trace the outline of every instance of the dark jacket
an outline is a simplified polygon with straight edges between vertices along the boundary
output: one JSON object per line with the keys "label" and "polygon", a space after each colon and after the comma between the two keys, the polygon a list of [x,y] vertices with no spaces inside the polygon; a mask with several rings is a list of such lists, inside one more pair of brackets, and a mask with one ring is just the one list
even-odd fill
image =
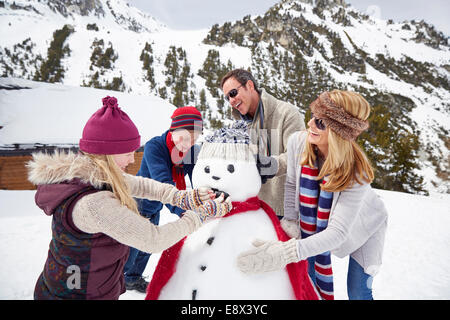
{"label": "dark jacket", "polygon": [[43,270],[36,284],[34,294],[34,299],[106,299],[110,300],[117,299],[125,291],[123,269],[129,253],[129,247],[120,243],[103,233],[89,234],[78,230],[72,221],[72,211],[76,202],[84,196],[91,193],[99,191],[90,185],[80,182],[77,178],[67,182],[43,185],[39,185],[35,197],[36,204],[48,215],[52,217],[52,239],[50,243],[48,256]]}
{"label": "dark jacket", "polygon": [[[160,136],[157,136],[148,141],[145,145],[144,150],[144,154],[142,160],[140,169],[136,175],[153,179],[165,183],[175,185],[172,176],[172,168],[173,166],[168,148],[166,143],[167,131]],[[162,202],[143,199],[136,199],[137,201],[139,210],[141,214],[148,217],[155,214],[159,213],[163,206]],[[188,174],[192,186],[192,173],[199,150],[199,146],[195,145],[190,150],[183,160],[184,175]],[[166,204],[168,209],[179,216],[185,211],[180,208]]]}

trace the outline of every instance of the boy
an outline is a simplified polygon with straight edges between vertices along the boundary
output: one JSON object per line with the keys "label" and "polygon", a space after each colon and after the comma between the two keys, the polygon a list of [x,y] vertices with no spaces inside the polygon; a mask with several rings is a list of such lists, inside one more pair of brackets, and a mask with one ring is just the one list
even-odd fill
{"label": "boy", "polygon": [[[192,186],[192,171],[195,164],[195,158],[199,151],[199,147],[194,144],[202,132],[203,125],[201,113],[194,107],[190,106],[177,108],[171,116],[172,122],[170,128],[160,136],[154,137],[145,144],[143,157],[140,169],[136,175],[146,177],[165,183],[173,184],[180,190],[186,190],[185,175],[188,174]],[[130,248],[130,254],[124,268],[125,280],[127,290],[136,290],[144,294],[148,283],[142,276],[150,256],[150,254],[140,251],[134,248]],[[163,207],[161,202],[142,199],[136,199],[138,204],[138,208],[141,215],[148,218],[155,225],[159,225],[160,212]],[[165,204],[171,212],[179,216],[184,212],[181,208]]]}

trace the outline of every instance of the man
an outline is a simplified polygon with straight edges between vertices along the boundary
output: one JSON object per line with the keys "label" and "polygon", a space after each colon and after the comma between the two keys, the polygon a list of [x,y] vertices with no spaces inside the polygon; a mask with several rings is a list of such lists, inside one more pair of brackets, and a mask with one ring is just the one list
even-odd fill
{"label": "man", "polygon": [[[154,137],[145,144],[143,157],[140,169],[136,175],[146,177],[165,183],[169,183],[176,186],[180,190],[186,190],[185,175],[188,174],[192,186],[192,172],[199,149],[195,144],[196,140],[202,132],[202,118],[201,114],[195,107],[187,106],[176,109],[171,117],[172,121],[170,129],[159,136]],[[126,289],[131,290],[136,290],[140,292],[145,293],[148,283],[142,276],[150,256],[150,254],[140,251],[134,248],[130,248],[130,253],[124,269]],[[151,222],[157,225],[159,224],[160,212],[163,207],[162,203],[158,201],[152,201],[145,199],[136,199],[139,211],[142,216],[149,218]],[[180,208],[172,206],[165,204],[171,212],[179,216],[185,211]]]}
{"label": "man", "polygon": [[267,177],[276,176],[266,182],[263,178],[263,184],[258,195],[262,200],[268,203],[280,218],[284,215],[284,207],[283,203],[287,164],[287,142],[290,135],[296,131],[305,130],[304,117],[295,106],[277,99],[263,89],[259,89],[256,81],[250,72],[242,69],[236,69],[227,73],[221,80],[221,87],[226,99],[232,107],[232,115],[234,119],[239,120],[243,119],[249,122],[252,141],[258,145],[258,166]]}

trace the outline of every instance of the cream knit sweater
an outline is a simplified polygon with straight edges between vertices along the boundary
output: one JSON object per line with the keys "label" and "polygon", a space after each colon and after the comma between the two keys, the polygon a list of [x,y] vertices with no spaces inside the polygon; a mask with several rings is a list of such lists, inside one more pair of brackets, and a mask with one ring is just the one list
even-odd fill
{"label": "cream knit sweater", "polygon": [[[77,201],[72,212],[72,218],[76,227],[85,233],[103,233],[126,245],[151,253],[163,251],[200,227],[202,223],[198,214],[192,211],[186,211],[182,218],[162,226],[155,226],[149,220],[130,210],[119,202],[110,191],[98,191],[98,192],[86,195]],[[38,153],[33,155],[33,159],[27,165],[29,171],[28,176],[29,181],[36,185],[53,184],[71,180],[76,178],[97,188],[101,188],[103,184],[100,171],[87,156],[72,153],[56,152],[52,154]],[[175,205],[174,195],[178,190],[172,185],[159,182],[151,179],[124,174],[125,180],[129,187],[132,197],[145,198]]]}
{"label": "cream knit sweater", "polygon": [[[177,242],[200,227],[202,223],[197,213],[190,211],[186,211],[182,218],[176,221],[161,226],[157,226],[153,224],[147,219],[133,212],[126,207],[121,205],[118,199],[114,197],[113,193],[109,191],[101,191],[82,197],[75,205],[72,213],[73,221],[76,227],[82,231],[88,233],[103,233],[122,243],[148,253],[154,253],[162,251],[170,247]],[[132,196],[140,198],[145,198],[175,205],[174,196],[177,190],[174,186],[142,177],[133,176],[126,174],[126,181],[130,187]]]}

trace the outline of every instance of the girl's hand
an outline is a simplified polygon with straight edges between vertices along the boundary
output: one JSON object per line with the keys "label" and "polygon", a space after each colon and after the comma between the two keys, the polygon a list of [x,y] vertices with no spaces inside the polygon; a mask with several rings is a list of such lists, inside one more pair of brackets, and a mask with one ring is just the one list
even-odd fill
{"label": "girl's hand", "polygon": [[206,201],[210,201],[212,198],[212,194],[215,198],[213,190],[206,187],[202,187],[192,190],[180,190],[175,193],[174,198],[174,204],[184,210],[194,210],[200,206],[202,206]]}
{"label": "girl's hand", "polygon": [[203,205],[194,210],[194,211],[198,213],[202,221],[203,222],[209,218],[216,218],[225,216],[232,208],[231,198],[229,196],[224,202],[224,194],[222,193],[217,199],[211,200],[206,201]]}

